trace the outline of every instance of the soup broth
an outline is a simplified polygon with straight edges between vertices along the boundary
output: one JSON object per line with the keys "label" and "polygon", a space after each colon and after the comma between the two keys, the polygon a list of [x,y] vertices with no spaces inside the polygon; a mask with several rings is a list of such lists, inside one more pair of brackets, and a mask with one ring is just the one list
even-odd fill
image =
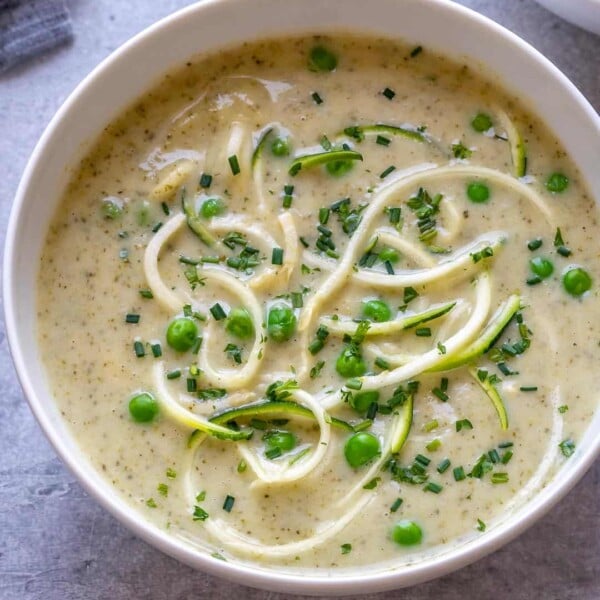
{"label": "soup broth", "polygon": [[167,76],[105,129],[75,171],[49,231],[40,262],[38,312],[40,350],[57,403],[91,463],[145,519],[216,558],[302,569],[402,566],[485,534],[544,486],[571,455],[597,406],[599,345],[597,209],[575,167],[551,132],[515,98],[471,66],[452,62],[429,51],[379,38],[309,37],[259,42],[193,60]]}

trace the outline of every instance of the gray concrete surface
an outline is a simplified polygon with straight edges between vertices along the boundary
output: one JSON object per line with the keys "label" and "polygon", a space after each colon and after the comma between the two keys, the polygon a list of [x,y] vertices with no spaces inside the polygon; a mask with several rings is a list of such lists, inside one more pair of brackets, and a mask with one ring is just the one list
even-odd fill
{"label": "gray concrete surface", "polygon": [[[34,420],[23,397],[12,366],[2,324],[0,332],[0,566],[0,600],[134,599],[141,598],[179,600],[195,598],[274,600],[286,597],[232,584],[185,567],[139,540],[89,498],[55,455]],[[408,600],[437,599],[489,599],[598,600],[600,596],[600,462],[596,464],[573,491],[543,519],[516,540],[494,554],[449,576],[399,592],[391,592],[378,596],[381,600],[401,597]],[[50,117],[82,77],[103,58],[133,34],[189,2],[182,0],[144,1],[68,0],[74,22],[75,42],[0,77],[0,241],[3,245],[10,205],[26,160]],[[460,2],[482,12],[522,36],[557,64],[600,111],[600,38],[562,22],[530,0],[465,0]]]}

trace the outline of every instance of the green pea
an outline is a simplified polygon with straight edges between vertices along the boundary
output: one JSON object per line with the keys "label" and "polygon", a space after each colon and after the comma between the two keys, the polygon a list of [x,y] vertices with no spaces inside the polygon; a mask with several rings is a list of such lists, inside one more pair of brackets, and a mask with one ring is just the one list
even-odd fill
{"label": "green pea", "polygon": [[225,211],[226,207],[225,203],[218,196],[213,198],[209,198],[202,203],[200,210],[202,217],[208,219],[221,214]]}
{"label": "green pea", "polygon": [[533,273],[544,279],[548,277],[553,273],[554,269],[553,263],[549,260],[543,257],[535,257],[529,261],[530,268]]}
{"label": "green pea", "polygon": [[354,468],[362,466],[380,454],[380,444],[378,438],[372,434],[367,432],[359,432],[352,435],[346,442],[344,449],[344,455],[349,465]]}
{"label": "green pea", "polygon": [[123,203],[117,198],[113,197],[109,197],[102,200],[102,212],[105,217],[112,220],[119,218],[123,212]]}
{"label": "green pea", "polygon": [[491,117],[485,113],[479,113],[472,119],[471,124],[472,128],[476,131],[482,133],[489,130],[493,124]]}
{"label": "green pea", "polygon": [[312,48],[309,55],[309,68],[313,71],[333,71],[337,66],[337,58],[335,54],[323,46],[318,45]]}
{"label": "green pea", "polygon": [[404,546],[415,545],[420,543],[423,535],[420,526],[412,520],[404,519],[395,524],[392,531],[392,538],[395,543]]}
{"label": "green pea", "polygon": [[290,155],[291,149],[289,138],[276,137],[271,144],[271,151],[274,156],[281,157],[286,157]]}
{"label": "green pea", "polygon": [[568,270],[564,273],[562,282],[565,289],[568,293],[574,296],[580,296],[589,290],[592,284],[592,280],[589,274],[583,269],[579,267],[575,267]]}
{"label": "green pea", "polygon": [[370,301],[363,302],[362,311],[363,316],[368,319],[377,323],[389,321],[392,315],[391,310],[387,303],[381,300],[368,300]]}
{"label": "green pea", "polygon": [[130,399],[128,407],[131,417],[137,422],[150,422],[155,418],[159,411],[159,407],[157,402],[151,394],[147,392],[143,392],[134,396]]}
{"label": "green pea", "polygon": [[289,340],[294,334],[297,322],[296,316],[291,308],[287,306],[281,305],[272,307],[269,311],[267,319],[267,331],[270,338],[277,342],[283,342]]}
{"label": "green pea", "polygon": [[349,400],[350,406],[360,413],[366,413],[369,408],[373,402],[378,402],[380,396],[379,392],[375,390],[360,392],[352,395]]}
{"label": "green pea", "polygon": [[553,172],[548,178],[545,184],[547,190],[553,193],[561,193],[565,191],[569,184],[569,179],[563,174],[559,172]]}
{"label": "green pea", "polygon": [[295,448],[297,444],[297,439],[293,433],[285,431],[271,431],[264,435],[263,439],[268,450],[278,449],[283,453],[288,452]]}
{"label": "green pea", "polygon": [[354,161],[350,160],[335,160],[330,162],[326,163],[325,168],[329,174],[336,177],[340,177],[344,175],[353,169],[354,165]]}
{"label": "green pea", "polygon": [[359,352],[354,348],[349,346],[344,349],[336,361],[336,371],[343,377],[349,378],[363,376],[367,370],[367,366]]}
{"label": "green pea", "polygon": [[385,247],[380,251],[378,256],[380,261],[384,262],[388,261],[393,264],[397,263],[399,261],[400,257],[399,253],[393,248]]}
{"label": "green pea", "polygon": [[488,201],[490,196],[490,191],[487,185],[479,182],[473,182],[467,185],[467,195],[470,200],[475,203],[484,203]]}
{"label": "green pea", "polygon": [[243,308],[236,308],[231,311],[226,322],[226,330],[233,335],[241,339],[247,339],[254,335],[255,330],[253,321],[247,309]]}
{"label": "green pea", "polygon": [[184,352],[190,349],[196,341],[198,334],[198,327],[192,319],[185,317],[177,318],[171,322],[167,329],[166,338],[168,345],[177,351]]}

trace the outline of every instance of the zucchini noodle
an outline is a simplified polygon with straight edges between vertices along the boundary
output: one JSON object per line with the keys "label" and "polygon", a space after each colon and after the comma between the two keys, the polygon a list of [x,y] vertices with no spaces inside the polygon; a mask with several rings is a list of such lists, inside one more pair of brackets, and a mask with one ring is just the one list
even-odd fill
{"label": "zucchini noodle", "polygon": [[376,389],[398,384],[411,378],[433,367],[444,360],[445,356],[451,356],[457,352],[474,339],[485,321],[489,312],[491,301],[491,286],[489,274],[485,270],[478,278],[475,291],[476,297],[472,312],[462,329],[443,342],[443,352],[437,347],[423,354],[401,367],[372,376],[364,376],[360,378],[363,390]]}
{"label": "zucchini noodle", "polygon": [[209,357],[210,349],[213,337],[217,337],[214,322],[210,321],[203,331],[203,340],[200,350],[198,364],[209,383],[222,388],[226,388],[230,390],[248,386],[257,375],[264,350],[263,346],[266,334],[263,323],[262,308],[255,295],[241,282],[234,276],[218,268],[205,267],[202,271],[202,276],[206,279],[217,283],[233,295],[240,299],[241,303],[249,312],[256,330],[253,344],[246,362],[240,369],[216,369],[211,365]]}
{"label": "zucchini noodle", "polygon": [[331,436],[331,427],[330,418],[321,405],[307,392],[300,390],[294,390],[292,397],[300,404],[307,407],[314,415],[318,424],[320,432],[319,439],[314,448],[296,462],[290,461],[283,462],[283,468],[275,465],[282,463],[262,459],[245,444],[239,444],[238,449],[245,461],[253,470],[259,479],[251,483],[251,488],[259,484],[278,484],[289,483],[305,477],[322,463],[329,448]]}
{"label": "zucchini noodle", "polygon": [[158,265],[159,256],[163,247],[169,240],[181,227],[186,221],[185,215],[181,213],[171,219],[156,233],[147,246],[144,255],[143,267],[146,280],[154,296],[164,309],[173,313],[178,313],[186,302],[191,304],[194,303],[193,298],[186,291],[180,294],[175,292],[163,282],[159,272]]}
{"label": "zucchini noodle", "polygon": [[[495,254],[505,242],[507,235],[503,232],[490,232],[459,250],[453,257],[438,263],[433,267],[426,269],[399,271],[392,275],[379,271],[360,269],[350,275],[351,279],[364,285],[381,287],[398,288],[410,286],[423,286],[440,281],[447,282],[450,276],[464,277],[481,268],[481,264],[476,263],[473,259],[473,254],[487,247],[491,247]],[[310,264],[317,266],[325,271],[332,271],[335,266],[333,261],[305,252],[305,260]]]}

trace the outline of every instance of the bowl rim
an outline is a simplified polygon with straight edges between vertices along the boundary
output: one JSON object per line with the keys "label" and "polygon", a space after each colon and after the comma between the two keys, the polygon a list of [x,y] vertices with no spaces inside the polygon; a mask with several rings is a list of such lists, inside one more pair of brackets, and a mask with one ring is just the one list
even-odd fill
{"label": "bowl rim", "polygon": [[[37,165],[51,147],[51,141],[55,130],[91,83],[106,73],[131,50],[159,32],[209,7],[222,4],[233,4],[249,0],[204,0],[179,10],[143,30],[115,50],[88,74],[67,98],[49,123],[37,144],[22,175],[11,211],[6,235],[3,271],[4,317],[10,350],[19,380],[29,405],[44,433],[62,460],[89,494],[123,524],[152,546],[191,566],[238,583],[270,590],[309,594],[341,595],[362,592],[378,592],[419,583],[451,572],[485,556],[513,539],[551,509],[578,482],[600,453],[600,435],[596,438],[560,480],[554,478],[542,493],[527,501],[515,514],[518,518],[501,523],[485,535],[435,559],[408,566],[400,570],[387,570],[355,575],[346,573],[332,576],[324,569],[324,575],[295,574],[276,567],[256,569],[248,564],[222,561],[200,552],[147,521],[140,520],[135,509],[114,495],[107,494],[82,457],[71,452],[49,418],[29,372],[27,357],[20,342],[16,313],[18,302],[15,283],[19,276],[16,261],[19,230],[27,203],[28,191]],[[536,49],[508,30],[473,10],[446,0],[425,0],[430,7],[456,12],[460,17],[474,22],[493,36],[501,38],[536,60],[540,69],[545,70],[589,118],[600,133],[600,119],[592,107],[566,76]]]}

